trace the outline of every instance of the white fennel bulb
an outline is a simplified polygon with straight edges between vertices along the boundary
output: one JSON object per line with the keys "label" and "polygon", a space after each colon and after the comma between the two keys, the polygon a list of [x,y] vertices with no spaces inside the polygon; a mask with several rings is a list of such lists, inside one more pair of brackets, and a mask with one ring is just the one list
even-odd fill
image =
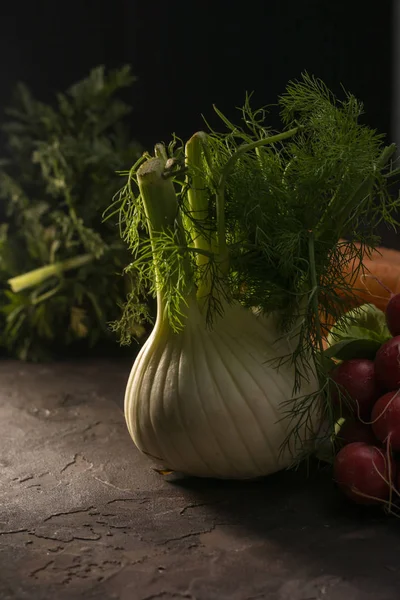
{"label": "white fennel bulb", "polygon": [[[195,476],[244,479],[268,475],[292,464],[315,434],[314,428],[320,417],[317,407],[297,429],[295,440],[288,440],[292,421],[288,408],[295,384],[295,366],[289,360],[277,368],[279,360],[292,355],[295,346],[278,329],[276,316],[263,317],[234,301],[229,302],[223,296],[211,327],[207,321],[210,290],[215,284],[210,269],[194,286],[192,266],[186,255],[176,251],[186,244],[174,186],[165,174],[168,164],[160,146],[156,148],[158,157],[150,159],[138,169],[137,178],[149,230],[158,308],[156,322],[152,333],[137,357],[128,382],[125,399],[125,416],[129,431],[137,447],[162,467]],[[204,270],[213,251],[218,251],[218,274],[223,279],[228,260],[225,240],[212,235],[210,239],[192,232],[197,265]],[[310,396],[319,389],[314,372],[309,368],[298,395]],[[187,162],[197,160],[204,137],[200,134],[191,139],[186,148]],[[205,199],[196,187],[190,190],[188,196],[191,213],[200,213]],[[168,318],[168,311],[175,311],[175,321]],[[186,227],[194,226],[187,219]]]}
{"label": "white fennel bulb", "polygon": [[353,241],[345,242],[341,239],[351,233],[353,240],[364,239],[374,191],[377,209],[368,234],[373,239],[373,223],[388,220],[398,204],[390,200],[382,173],[395,148],[383,148],[380,135],[358,123],[358,106],[354,99],[338,103],[322,83],[305,74],[301,82],[291,82],[279,102],[284,126],[283,133],[270,134],[264,110],[251,112],[248,99],[243,109],[243,126],[237,127],[217,111],[228,130],[227,134],[198,132],[183,146],[177,139],[170,146],[156,145],[155,156],[145,154],[129,173],[128,182],[118,196],[120,227],[133,255],[131,290],[121,321],[127,332],[147,315],[143,298],[157,298],[157,318],[152,332],[135,361],[126,389],[125,414],[129,431],[137,447],[161,467],[197,476],[242,479],[268,475],[288,466],[315,448],[324,422],[331,431],[337,417],[329,397],[329,363],[323,348],[324,325],[338,319],[353,291],[345,273],[352,260],[359,261],[361,249]]}
{"label": "white fennel bulb", "polygon": [[[284,409],[293,394],[294,365],[284,364],[278,369],[268,362],[292,352],[288,340],[280,339],[272,318],[265,319],[238,305],[226,307],[223,317],[216,320],[212,330],[208,328],[195,300],[191,300],[183,329],[175,334],[160,316],[154,329],[135,361],[126,390],[125,403],[125,415],[129,431],[137,447],[162,467],[197,476],[242,479],[268,475],[289,466],[303,448],[285,444],[291,424],[290,417],[284,418]],[[310,429],[310,423],[317,424],[319,417],[317,410],[314,419],[308,421],[298,433],[298,439],[307,441],[313,433]],[[301,394],[311,394],[319,388],[315,377],[311,374],[311,380],[302,387]]]}

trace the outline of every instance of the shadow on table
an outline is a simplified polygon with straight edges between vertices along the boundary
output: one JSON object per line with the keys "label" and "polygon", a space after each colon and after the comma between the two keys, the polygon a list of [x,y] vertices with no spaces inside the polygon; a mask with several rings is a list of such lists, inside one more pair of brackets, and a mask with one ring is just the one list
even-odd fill
{"label": "shadow on table", "polygon": [[400,519],[386,516],[381,509],[361,507],[348,502],[333,485],[329,469],[323,471],[313,464],[307,473],[303,467],[296,471],[286,472],[253,482],[238,482],[185,478],[174,481],[173,485],[187,491],[200,502],[208,505],[208,512],[212,511],[215,523],[239,528],[244,535],[275,544],[279,552],[288,553],[295,559],[297,565],[303,565],[305,571],[319,572],[350,580],[359,579],[393,587],[400,584]]}

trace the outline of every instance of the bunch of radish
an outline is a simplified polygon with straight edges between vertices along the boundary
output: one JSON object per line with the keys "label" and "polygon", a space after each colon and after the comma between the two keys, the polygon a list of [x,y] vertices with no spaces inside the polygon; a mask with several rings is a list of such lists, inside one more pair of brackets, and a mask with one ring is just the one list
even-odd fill
{"label": "bunch of radish", "polygon": [[387,325],[392,337],[380,347],[373,360],[356,358],[344,361],[334,368],[331,374],[333,386],[331,397],[334,406],[345,420],[338,434],[338,440],[342,446],[334,460],[334,478],[341,490],[354,501],[360,504],[382,504],[389,508],[400,500],[400,463],[397,459],[397,453],[400,453],[400,294],[392,296],[387,306],[385,313]]}

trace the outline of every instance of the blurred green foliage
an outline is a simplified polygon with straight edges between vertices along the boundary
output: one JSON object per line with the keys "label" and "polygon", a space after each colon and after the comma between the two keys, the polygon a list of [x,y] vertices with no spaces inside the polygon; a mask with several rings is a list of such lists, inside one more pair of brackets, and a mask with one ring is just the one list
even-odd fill
{"label": "blurred green foliage", "polygon": [[[118,172],[126,170],[140,156],[142,149],[132,140],[125,120],[132,108],[119,96],[136,81],[128,66],[108,72],[100,65],[91,71],[88,77],[72,86],[64,93],[57,94],[53,106],[36,100],[24,84],[18,85],[12,107],[6,110],[8,121],[1,126],[6,148],[4,158],[0,159],[0,199],[5,211],[5,222],[0,225],[0,345],[10,355],[25,360],[39,361],[53,358],[67,347],[75,344],[88,349],[114,338],[108,324],[117,318],[129,288],[129,279],[120,275],[131,260],[120,238],[115,222],[103,220],[102,214],[121,185]],[[32,270],[53,265],[54,269],[47,269],[31,275]]]}

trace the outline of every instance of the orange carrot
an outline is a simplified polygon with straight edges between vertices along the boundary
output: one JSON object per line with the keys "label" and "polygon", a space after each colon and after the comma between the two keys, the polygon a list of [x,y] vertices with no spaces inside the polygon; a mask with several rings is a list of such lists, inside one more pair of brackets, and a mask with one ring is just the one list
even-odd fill
{"label": "orange carrot", "polygon": [[348,275],[355,293],[360,302],[360,304],[366,302],[372,303],[382,310],[385,310],[387,304],[392,294],[400,293],[400,253],[398,253],[397,262],[395,260],[395,255],[392,255],[390,260],[381,258],[364,259],[364,267],[354,278],[354,271],[349,270]]}
{"label": "orange carrot", "polygon": [[[352,286],[356,297],[355,306],[367,303],[372,303],[384,312],[388,302],[392,294],[400,293],[400,251],[383,247],[380,247],[372,253],[370,257],[363,260],[364,268],[357,272],[358,263],[354,260],[348,264],[345,272],[347,280]],[[334,324],[330,322],[325,324],[328,329]],[[324,331],[326,334],[326,327]]]}
{"label": "orange carrot", "polygon": [[400,265],[400,252],[397,250],[384,247],[380,247],[374,251],[371,256],[371,260],[382,261],[392,263]]}

